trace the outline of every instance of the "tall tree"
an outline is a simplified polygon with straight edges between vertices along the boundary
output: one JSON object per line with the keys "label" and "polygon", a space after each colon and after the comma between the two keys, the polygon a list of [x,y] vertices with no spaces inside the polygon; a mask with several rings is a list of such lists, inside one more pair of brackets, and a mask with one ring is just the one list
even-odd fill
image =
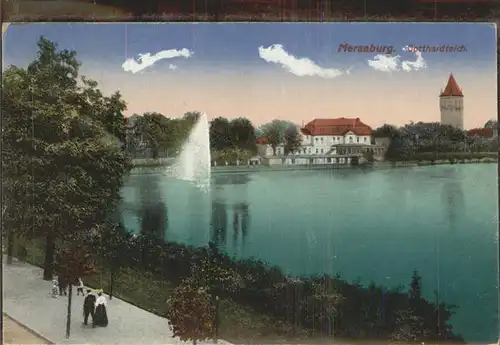
{"label": "tall tree", "polygon": [[284,121],[280,120],[274,120],[261,126],[258,131],[259,136],[266,138],[268,142],[271,146],[273,150],[273,154],[276,155],[276,150],[277,146],[284,142],[284,132],[288,125],[288,123]]}
{"label": "tall tree", "polygon": [[[77,78],[80,65],[74,51],[58,51],[57,45],[42,37],[38,41],[38,56],[25,70],[11,65],[4,73],[2,105],[3,111],[3,152],[2,159],[7,197],[13,207],[7,207],[7,218],[13,222],[17,219],[22,226],[14,229],[26,235],[43,236],[46,242],[44,272],[44,279],[52,279],[52,275],[56,241],[58,238],[69,237],[98,228],[110,212],[115,209],[120,197],[123,176],[129,168],[128,161],[121,150],[119,141],[97,118],[105,119],[109,112],[107,107],[83,107],[75,102],[80,91]],[[25,205],[22,213],[13,210],[18,205]],[[26,219],[30,220],[28,228]]]}
{"label": "tall tree", "polygon": [[254,127],[250,120],[243,118],[234,118],[230,123],[230,129],[232,146],[239,149],[248,151],[255,152],[256,148],[256,139]]}
{"label": "tall tree", "polygon": [[291,125],[285,130],[284,135],[284,144],[285,154],[292,153],[296,152],[301,146],[302,142],[302,136],[297,126],[293,125]]}
{"label": "tall tree", "polygon": [[210,122],[210,141],[211,149],[216,151],[226,149],[231,146],[231,131],[229,119],[221,117],[217,117]]}

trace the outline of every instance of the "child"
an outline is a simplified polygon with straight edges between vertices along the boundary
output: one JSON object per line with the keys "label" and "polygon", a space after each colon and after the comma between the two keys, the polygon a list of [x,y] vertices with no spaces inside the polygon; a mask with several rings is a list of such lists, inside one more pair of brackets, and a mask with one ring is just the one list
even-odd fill
{"label": "child", "polygon": [[77,295],[77,296],[81,293],[82,296],[84,296],[84,284],[81,278],[78,278]]}
{"label": "child", "polygon": [[57,298],[59,294],[59,289],[57,280],[53,280],[52,283],[53,283],[51,291],[51,293],[50,293],[52,298]]}

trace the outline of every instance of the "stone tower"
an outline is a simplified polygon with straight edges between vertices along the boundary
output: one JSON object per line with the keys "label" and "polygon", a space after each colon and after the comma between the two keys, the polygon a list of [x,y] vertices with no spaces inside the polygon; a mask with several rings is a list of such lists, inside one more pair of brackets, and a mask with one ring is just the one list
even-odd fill
{"label": "stone tower", "polygon": [[439,98],[441,117],[441,124],[446,125],[450,125],[455,127],[459,129],[463,129],[464,117],[464,111],[463,102],[464,96],[462,92],[453,75],[451,73],[446,86],[445,89],[441,91]]}

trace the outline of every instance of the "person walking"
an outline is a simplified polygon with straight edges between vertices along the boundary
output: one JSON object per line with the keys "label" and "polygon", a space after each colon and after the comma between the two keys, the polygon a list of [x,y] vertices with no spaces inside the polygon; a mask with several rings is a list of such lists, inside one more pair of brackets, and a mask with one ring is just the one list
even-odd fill
{"label": "person walking", "polygon": [[107,306],[107,301],[105,297],[102,293],[103,292],[99,290],[97,299],[95,305],[96,306],[95,313],[95,319],[93,325],[94,326],[105,327],[108,325]]}
{"label": "person walking", "polygon": [[78,278],[77,295],[77,296],[81,294],[83,296],[85,296],[84,291],[84,284],[81,278]]}
{"label": "person walking", "polygon": [[89,288],[87,291],[87,295],[84,300],[83,307],[83,312],[84,320],[83,324],[86,325],[88,324],[88,320],[89,314],[92,318],[93,323],[95,322],[94,317],[95,319],[95,309],[96,297]]}
{"label": "person walking", "polygon": [[59,294],[61,296],[67,296],[67,284],[63,277],[58,276]]}

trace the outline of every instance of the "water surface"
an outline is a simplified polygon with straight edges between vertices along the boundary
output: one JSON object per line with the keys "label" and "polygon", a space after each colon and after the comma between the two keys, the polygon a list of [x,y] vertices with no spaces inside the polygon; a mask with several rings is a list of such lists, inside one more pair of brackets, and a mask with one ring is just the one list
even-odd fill
{"label": "water surface", "polygon": [[418,269],[422,275],[424,296],[434,300],[436,290],[440,299],[460,307],[452,322],[456,330],[470,341],[497,341],[497,276],[498,235],[497,226],[497,166],[493,164],[472,165],[432,166],[381,170],[301,171],[213,174],[210,192],[205,192],[187,182],[174,179],[162,174],[131,175],[124,189],[124,217],[126,225],[135,231],[139,229],[136,213],[141,203],[139,193],[141,186],[154,186],[149,199],[164,200],[169,224],[165,232],[166,240],[201,246],[213,239],[230,254],[240,258],[255,257],[281,267],[292,275],[338,273],[348,280],[358,280],[367,284],[372,281],[392,287],[400,284],[409,285],[413,269]]}

